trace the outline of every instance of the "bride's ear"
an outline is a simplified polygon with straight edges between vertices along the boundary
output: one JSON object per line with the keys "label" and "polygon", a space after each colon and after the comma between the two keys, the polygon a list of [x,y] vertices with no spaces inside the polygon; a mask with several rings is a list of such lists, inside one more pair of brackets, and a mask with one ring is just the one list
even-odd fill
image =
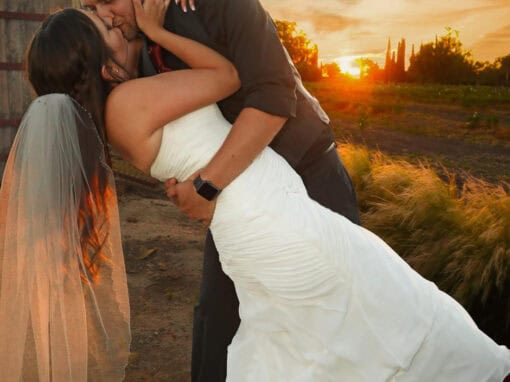
{"label": "bride's ear", "polygon": [[106,65],[102,65],[101,68],[101,76],[105,81],[110,82],[115,80],[111,73],[112,68]]}
{"label": "bride's ear", "polygon": [[102,79],[109,83],[113,86],[115,86],[125,81],[129,80],[129,75],[126,70],[114,63],[109,64],[101,65],[101,75]]}

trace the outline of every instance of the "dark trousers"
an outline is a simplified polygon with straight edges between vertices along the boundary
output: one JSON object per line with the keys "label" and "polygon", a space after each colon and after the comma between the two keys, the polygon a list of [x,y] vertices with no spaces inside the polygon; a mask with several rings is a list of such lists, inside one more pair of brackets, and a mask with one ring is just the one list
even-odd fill
{"label": "dark trousers", "polygon": [[[216,249],[210,232],[208,232],[205,245],[203,272],[199,304],[195,307],[194,318],[192,357],[192,382],[224,382],[226,378],[227,349],[240,323],[238,312],[239,304],[232,281],[222,271],[218,253]],[[335,149],[323,153],[320,158],[304,167],[297,170],[301,176],[311,198],[334,211],[338,212],[359,225],[359,216],[355,194],[351,181]]]}

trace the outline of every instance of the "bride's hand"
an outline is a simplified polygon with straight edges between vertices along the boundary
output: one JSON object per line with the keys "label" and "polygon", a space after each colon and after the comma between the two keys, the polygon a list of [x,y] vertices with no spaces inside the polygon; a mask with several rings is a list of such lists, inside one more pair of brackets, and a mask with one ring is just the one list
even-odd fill
{"label": "bride's hand", "polygon": [[166,12],[171,0],[145,0],[142,5],[142,0],[132,0],[135,12],[136,22],[140,30],[150,38],[151,34],[155,31],[161,28],[164,22]]}
{"label": "bride's hand", "polygon": [[215,211],[216,203],[216,199],[209,201],[204,198],[197,193],[194,188],[193,181],[200,172],[200,169],[185,181],[180,183],[174,178],[167,180],[165,184],[166,193],[169,199],[185,214],[190,218],[200,221],[208,228],[210,225]]}
{"label": "bride's hand", "polygon": [[187,12],[188,7],[187,3],[189,3],[189,6],[192,11],[195,11],[196,9],[195,4],[195,0],[175,0],[175,3],[181,6],[181,9],[185,12]]}

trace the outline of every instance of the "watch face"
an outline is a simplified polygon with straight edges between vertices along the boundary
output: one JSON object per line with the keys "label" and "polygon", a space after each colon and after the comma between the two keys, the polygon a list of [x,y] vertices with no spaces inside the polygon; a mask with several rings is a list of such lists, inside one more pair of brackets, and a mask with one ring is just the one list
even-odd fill
{"label": "watch face", "polygon": [[218,190],[209,183],[207,182],[203,182],[201,186],[197,192],[201,195],[208,200],[212,200],[217,195],[218,191]]}
{"label": "watch face", "polygon": [[193,182],[196,192],[200,195],[206,199],[210,201],[214,199],[220,192],[216,187],[209,182],[207,181],[202,180],[199,175]]}

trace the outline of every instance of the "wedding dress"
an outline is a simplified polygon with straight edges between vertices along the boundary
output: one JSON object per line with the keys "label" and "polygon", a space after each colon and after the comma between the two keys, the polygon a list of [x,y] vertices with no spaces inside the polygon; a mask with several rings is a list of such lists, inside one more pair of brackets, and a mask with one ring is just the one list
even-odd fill
{"label": "wedding dress", "polygon": [[[392,381],[401,382],[481,381],[501,382],[510,371],[510,352],[506,347],[498,345],[480,331],[460,305],[410,268],[398,255],[377,236],[310,199],[300,178],[282,157],[267,147],[252,164],[219,195],[210,229],[219,253],[223,270],[233,280],[239,300],[240,326],[228,350],[227,382],[262,382]],[[151,175],[161,180],[174,177],[182,181],[206,165],[225,139],[231,126],[222,116],[216,105],[211,105],[167,124],[164,128],[160,151],[151,168]]]}

